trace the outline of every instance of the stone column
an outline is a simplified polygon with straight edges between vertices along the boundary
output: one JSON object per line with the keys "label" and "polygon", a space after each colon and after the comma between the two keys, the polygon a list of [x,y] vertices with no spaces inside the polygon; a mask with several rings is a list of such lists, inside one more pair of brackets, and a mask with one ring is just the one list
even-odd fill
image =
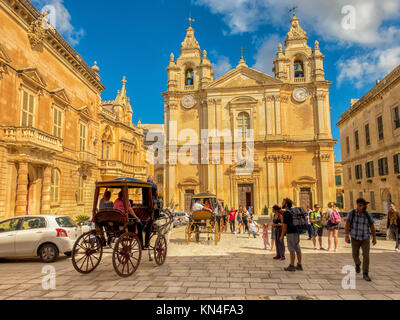
{"label": "stone column", "polygon": [[272,110],[271,103],[272,105],[272,99],[269,95],[267,98],[266,96],[266,117],[265,115],[266,123],[266,132],[269,136],[273,134],[272,125],[273,121],[272,120],[274,116]]}
{"label": "stone column", "polygon": [[272,208],[273,205],[277,204],[277,198],[276,187],[277,189],[275,174],[275,160],[273,155],[270,155],[266,157],[267,175],[267,192],[269,212],[271,212]]}
{"label": "stone column", "polygon": [[43,176],[42,197],[41,210],[41,214],[50,214],[51,196],[51,181],[52,167],[48,166],[44,168]]}
{"label": "stone column", "polygon": [[281,105],[280,98],[279,96],[275,96],[275,130],[276,135],[280,135],[282,134],[281,127]]}
{"label": "stone column", "polygon": [[318,121],[319,135],[321,135],[325,134],[325,126],[324,107],[324,95],[321,93],[317,93],[316,96],[317,101],[317,105]]}
{"label": "stone column", "polygon": [[19,216],[26,215],[27,198],[28,178],[28,163],[26,162],[19,162],[18,174],[17,185],[16,206],[16,216]]}

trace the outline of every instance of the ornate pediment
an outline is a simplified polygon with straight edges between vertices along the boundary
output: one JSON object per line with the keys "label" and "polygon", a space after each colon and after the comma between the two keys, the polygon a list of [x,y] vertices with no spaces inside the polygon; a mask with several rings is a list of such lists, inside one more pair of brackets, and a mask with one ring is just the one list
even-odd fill
{"label": "ornate pediment", "polygon": [[24,68],[26,69],[21,69],[17,71],[17,72],[22,79],[28,82],[32,85],[38,89],[42,89],[46,87],[47,86],[43,78],[37,68]]}
{"label": "ornate pediment", "polygon": [[56,100],[61,103],[66,105],[70,105],[71,101],[65,89],[61,88],[60,88],[50,91],[50,93],[53,97]]}
{"label": "ornate pediment", "polygon": [[84,106],[82,107],[78,110],[81,117],[86,118],[84,119],[88,120],[92,119],[92,113],[89,108],[88,106]]}
{"label": "ornate pediment", "polygon": [[233,88],[250,87],[268,85],[277,85],[281,84],[281,82],[268,75],[254,69],[242,66],[242,67],[234,69],[217,79],[207,87],[211,89],[218,88]]}

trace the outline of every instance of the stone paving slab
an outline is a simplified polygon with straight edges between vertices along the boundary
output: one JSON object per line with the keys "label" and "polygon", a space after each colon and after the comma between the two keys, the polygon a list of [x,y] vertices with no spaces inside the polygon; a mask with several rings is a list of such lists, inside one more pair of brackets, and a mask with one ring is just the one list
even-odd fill
{"label": "stone paving slab", "polygon": [[[342,268],[346,265],[352,265],[351,248],[341,237],[338,252],[314,251],[312,243],[303,237],[302,242],[304,272],[285,273],[282,269],[288,265],[288,261],[277,261],[272,259],[274,252],[263,249],[263,242],[261,238],[252,239],[242,235],[224,234],[220,243],[216,245],[202,238],[200,242],[187,245],[184,241],[184,228],[174,229],[169,246],[167,263],[159,268],[155,263],[149,261],[145,253],[138,271],[131,277],[126,279],[118,277],[113,270],[110,254],[105,254],[99,267],[91,274],[83,275],[76,272],[72,266],[71,259],[64,257],[52,265],[56,268],[56,290],[46,290],[42,289],[42,269],[44,265],[38,260],[0,261],[0,300],[53,299],[60,300],[91,299],[102,300],[127,299],[144,300],[148,299],[183,300],[191,299],[222,300],[294,300],[298,299],[329,300],[400,300],[400,280],[397,272],[400,268],[400,254],[394,251],[394,243],[380,240],[377,246],[371,249],[371,283],[365,282],[360,275],[356,275],[356,289],[346,291],[342,286]],[[328,241],[324,238],[324,246]]]}

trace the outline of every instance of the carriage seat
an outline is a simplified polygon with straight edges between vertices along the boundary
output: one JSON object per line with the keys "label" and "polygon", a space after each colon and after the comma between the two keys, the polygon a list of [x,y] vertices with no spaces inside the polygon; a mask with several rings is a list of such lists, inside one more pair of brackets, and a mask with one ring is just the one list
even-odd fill
{"label": "carriage seat", "polygon": [[114,223],[124,225],[122,224],[126,223],[128,218],[126,214],[118,210],[110,208],[106,208],[98,211],[95,216],[95,222],[99,224],[106,222],[112,222]]}
{"label": "carriage seat", "polygon": [[213,218],[213,213],[209,211],[205,210],[199,210],[201,211],[196,211],[192,213],[192,219],[195,220],[211,220],[212,216]]}

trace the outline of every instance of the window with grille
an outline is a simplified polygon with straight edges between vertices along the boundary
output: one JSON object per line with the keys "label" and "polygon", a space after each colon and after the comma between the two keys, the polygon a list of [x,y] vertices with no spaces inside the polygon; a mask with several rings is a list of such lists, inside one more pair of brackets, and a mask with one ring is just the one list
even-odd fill
{"label": "window with grille", "polygon": [[342,180],[340,175],[338,175],[335,177],[336,185],[337,186],[341,186],[342,184]]}
{"label": "window with grille", "polygon": [[371,144],[370,139],[370,133],[369,124],[367,124],[365,125],[365,129],[366,145],[369,146]]}
{"label": "window with grille", "polygon": [[350,166],[348,169],[348,179],[351,180],[352,180],[352,170]]}
{"label": "window with grille", "polygon": [[56,107],[53,107],[53,135],[59,138],[62,138],[62,128],[63,114],[61,110]]}
{"label": "window with grille", "polygon": [[371,208],[372,210],[376,210],[375,196],[374,191],[371,191],[370,194],[370,198]]}
{"label": "window with grille", "polygon": [[237,120],[240,137],[244,137],[243,138],[249,135],[250,125],[250,118],[247,112],[242,112],[240,113],[239,114]]}
{"label": "window with grille", "polygon": [[82,151],[86,151],[86,144],[87,128],[85,124],[81,123],[80,124],[80,149],[79,149],[82,153]]}
{"label": "window with grille", "polygon": [[385,176],[388,175],[388,159],[386,158],[382,158],[378,160],[379,171],[379,175],[381,176]]}
{"label": "window with grille", "polygon": [[400,154],[396,154],[395,156],[394,154],[394,170],[396,174],[400,173]]}
{"label": "window with grille", "polygon": [[355,144],[355,149],[358,150],[359,150],[359,136],[358,131],[356,131],[354,132]]}
{"label": "window with grille", "polygon": [[24,90],[22,90],[22,105],[21,126],[24,127],[33,127],[34,123],[35,102],[35,96],[32,94]]}
{"label": "window with grille", "polygon": [[356,165],[355,168],[355,175],[357,180],[362,179],[362,165]]}
{"label": "window with grille", "polygon": [[374,165],[373,161],[369,161],[371,162],[367,162],[365,166],[366,166],[366,175],[369,179],[370,178],[374,177]]}
{"label": "window with grille", "polygon": [[381,117],[380,115],[377,119],[378,129],[378,136],[379,140],[383,140],[384,138],[383,121],[382,115]]}
{"label": "window with grille", "polygon": [[400,128],[400,120],[399,107],[395,107],[393,110],[393,114],[394,128],[395,130]]}

